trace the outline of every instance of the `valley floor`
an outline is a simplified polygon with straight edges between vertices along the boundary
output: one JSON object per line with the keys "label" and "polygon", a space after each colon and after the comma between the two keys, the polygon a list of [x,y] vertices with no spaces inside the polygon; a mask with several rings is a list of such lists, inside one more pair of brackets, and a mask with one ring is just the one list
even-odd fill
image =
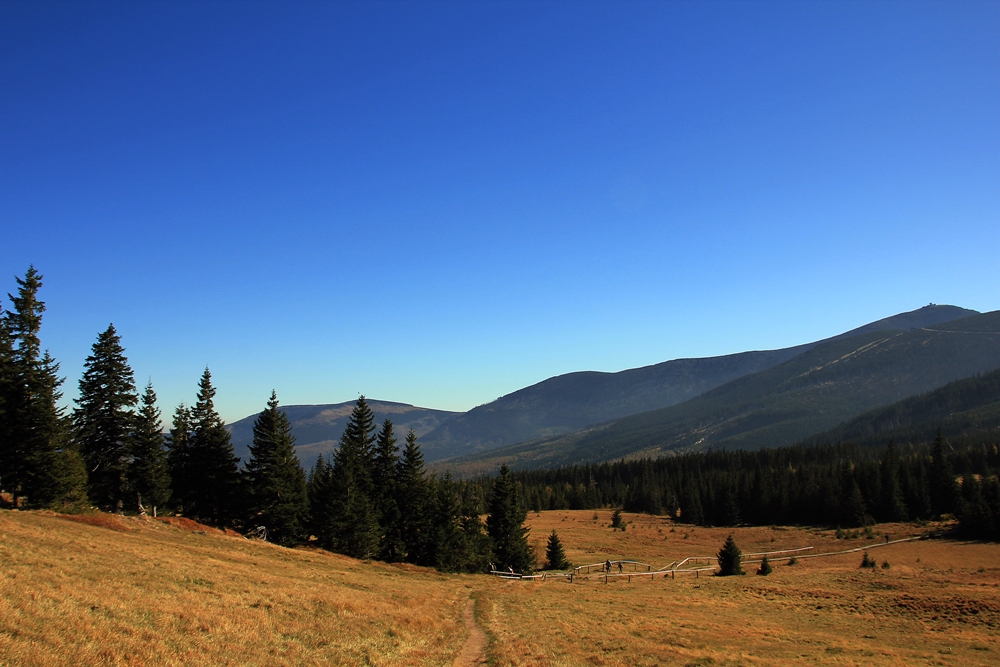
{"label": "valley floor", "polygon": [[[470,575],[446,575],[422,568],[362,562],[314,550],[289,550],[188,525],[98,515],[87,522],[46,513],[0,511],[0,665],[475,665],[482,639],[471,642],[467,600],[474,599],[476,623],[486,632],[486,660],[493,665],[990,665],[1000,663],[1000,545],[928,540],[872,548],[871,555],[889,569],[860,570],[860,553],[801,560],[793,566],[777,560],[771,576],[646,578],[605,580],[596,574],[574,580],[510,581]],[[690,556],[714,556],[730,531],[745,553],[814,546],[816,553],[876,544],[882,540],[836,540],[831,531],[785,528],[691,529],[662,517],[627,515],[627,531],[611,531],[609,510],[530,513],[531,540],[541,555],[549,532],[556,529],[571,561],[580,565],[627,558],[659,566]],[[928,531],[908,523],[877,527],[895,539]]]}

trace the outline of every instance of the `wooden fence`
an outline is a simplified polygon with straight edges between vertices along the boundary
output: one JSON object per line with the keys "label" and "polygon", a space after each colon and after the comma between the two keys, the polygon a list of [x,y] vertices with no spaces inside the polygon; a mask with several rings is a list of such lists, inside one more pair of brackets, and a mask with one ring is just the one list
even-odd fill
{"label": "wooden fence", "polygon": [[[692,574],[699,578],[701,572],[715,572],[716,565],[696,567],[702,561],[712,562],[716,560],[716,556],[692,556],[679,561],[675,561],[656,569],[650,564],[632,560],[611,560],[603,562],[577,566],[568,572],[558,572],[527,575],[506,571],[491,570],[490,574],[503,579],[523,579],[532,580],[565,579],[571,583],[578,577],[590,579],[592,570],[597,569],[596,574],[606,583],[613,578],[626,578],[629,583],[634,578],[649,577],[651,582],[658,576],[675,579],[678,574]],[[859,552],[907,542],[929,539],[931,535],[923,535],[870,544],[850,549],[820,553],[803,553],[813,550],[812,546],[774,551],[745,554],[750,560],[743,559],[744,564],[760,563],[764,556],[773,561],[826,557]],[[619,573],[609,571],[608,562],[611,568],[618,567]],[[625,572],[626,566],[632,566],[632,572]]]}

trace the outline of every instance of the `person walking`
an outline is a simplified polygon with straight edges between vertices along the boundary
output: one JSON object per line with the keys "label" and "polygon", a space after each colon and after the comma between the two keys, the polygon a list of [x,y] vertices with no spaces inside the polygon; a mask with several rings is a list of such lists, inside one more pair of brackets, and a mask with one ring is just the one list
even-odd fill
{"label": "person walking", "polygon": [[610,573],[611,571],[612,564],[610,560],[611,559],[607,559],[605,565],[605,569],[606,573]]}

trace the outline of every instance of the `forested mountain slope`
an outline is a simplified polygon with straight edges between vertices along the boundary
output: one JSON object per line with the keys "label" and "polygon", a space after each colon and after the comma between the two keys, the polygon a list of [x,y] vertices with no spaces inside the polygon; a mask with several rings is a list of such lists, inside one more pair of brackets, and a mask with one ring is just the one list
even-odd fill
{"label": "forested mountain slope", "polygon": [[[794,347],[765,351],[754,351],[708,358],[680,359],[614,373],[578,372],[557,376],[512,393],[450,419],[420,440],[428,460],[435,460],[576,431],[587,426],[679,404],[733,380],[773,367],[815,347],[818,343],[808,343]],[[922,308],[873,322],[827,340],[850,338],[883,330],[902,330],[933,325],[976,314],[974,311],[954,306],[931,304]]]}
{"label": "forested mountain slope", "polygon": [[882,445],[891,437],[901,445],[906,443],[929,442],[934,438],[939,428],[945,438],[992,437],[1000,433],[1000,368],[991,372],[953,382],[933,391],[911,397],[885,407],[865,413],[832,429],[805,439],[801,445],[811,446],[849,442],[861,445]]}
{"label": "forested mountain slope", "polygon": [[[282,406],[292,425],[296,443],[296,452],[301,463],[307,468],[311,467],[317,457],[321,454],[326,455],[334,451],[356,402],[352,401],[338,404],[320,405],[300,405]],[[417,407],[402,403],[374,400],[367,400],[375,415],[376,423],[381,424],[386,417],[392,421],[397,438],[401,443],[410,427],[419,437],[460,413]],[[255,414],[228,425],[236,455],[244,462],[249,458],[249,447],[253,437],[253,424],[258,415]]]}
{"label": "forested mountain slope", "polygon": [[464,471],[487,470],[506,460],[515,468],[549,467],[587,461],[604,461],[633,455],[656,456],[672,452],[727,448],[755,448],[787,445],[832,428],[867,411],[940,387],[954,380],[1000,368],[1000,310],[936,325],[905,331],[876,331],[825,342],[778,366],[735,380],[684,403],[624,418],[564,436],[510,446],[475,456],[460,457],[445,464]]}

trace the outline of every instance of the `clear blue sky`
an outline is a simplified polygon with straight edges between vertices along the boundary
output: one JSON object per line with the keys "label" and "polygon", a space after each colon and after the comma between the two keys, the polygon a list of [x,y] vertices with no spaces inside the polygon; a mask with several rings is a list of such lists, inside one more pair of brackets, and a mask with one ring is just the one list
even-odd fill
{"label": "clear blue sky", "polygon": [[212,368],[222,417],[232,421],[262,409],[272,387],[284,404],[338,402],[366,396],[461,411],[556,374],[585,369],[613,371],[678,358],[786,346],[824,337],[931,301],[993,311],[1000,300],[1000,2],[499,3],[5,2],[0,3],[0,293],[10,292],[31,262],[45,275],[43,343],[62,364],[67,400],[73,397],[86,356],[98,333],[114,322],[141,385],[151,376],[167,418],[179,401],[192,402],[202,368]]}

